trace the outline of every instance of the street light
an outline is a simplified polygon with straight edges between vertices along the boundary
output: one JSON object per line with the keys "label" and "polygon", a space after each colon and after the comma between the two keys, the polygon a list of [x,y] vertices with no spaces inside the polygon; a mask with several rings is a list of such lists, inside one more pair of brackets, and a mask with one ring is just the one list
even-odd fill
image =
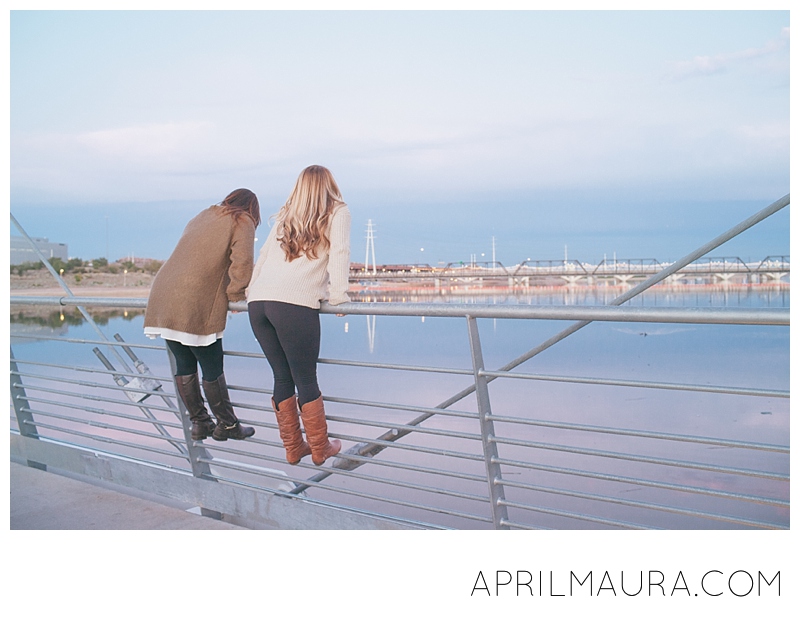
{"label": "street light", "polygon": [[126,282],[128,270],[126,269],[123,270],[124,277],[123,282],[123,286],[126,287]]}

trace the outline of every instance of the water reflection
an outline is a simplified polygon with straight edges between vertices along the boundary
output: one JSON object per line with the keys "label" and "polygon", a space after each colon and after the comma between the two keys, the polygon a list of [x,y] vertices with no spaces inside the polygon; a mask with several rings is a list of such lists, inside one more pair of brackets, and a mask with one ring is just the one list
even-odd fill
{"label": "water reflection", "polygon": [[[72,325],[81,325],[85,320],[79,310],[74,307],[66,307],[59,310],[54,310],[46,306],[33,306],[15,305],[10,315],[10,322],[12,326],[35,325],[57,328]],[[90,313],[95,323],[99,325],[107,325],[109,321],[116,318],[131,321],[145,313],[143,309],[90,309]]]}
{"label": "water reflection", "polygon": [[[624,287],[580,287],[559,286],[530,288],[525,290],[511,289],[491,290],[437,291],[428,287],[400,291],[386,290],[365,290],[350,294],[353,301],[368,302],[429,303],[464,303],[542,305],[607,305],[629,289]],[[668,286],[654,287],[642,293],[625,304],[631,306],[660,307],[789,307],[790,291],[788,285],[759,285],[739,286],[710,285],[706,286]]]}
{"label": "water reflection", "polygon": [[367,331],[369,351],[370,353],[374,353],[375,338],[376,320],[377,317],[374,315],[366,315],[367,325]]}
{"label": "water reflection", "polygon": [[34,323],[18,323],[14,324],[10,332],[10,341],[12,345],[26,344],[32,341],[28,338],[24,336],[32,336],[45,338],[48,337],[64,337],[68,334],[69,328],[69,324],[59,322],[53,325],[49,322],[44,324]]}
{"label": "water reflection", "polygon": [[[42,306],[13,306],[10,315],[10,334],[11,344],[16,345],[28,344],[35,341],[25,337],[66,337],[69,333],[70,327],[83,326],[85,319],[77,308],[71,307],[54,310],[50,307]],[[144,310],[138,309],[112,309],[96,310],[90,309],[92,318],[97,325],[105,326],[117,319],[129,322],[144,314]]]}

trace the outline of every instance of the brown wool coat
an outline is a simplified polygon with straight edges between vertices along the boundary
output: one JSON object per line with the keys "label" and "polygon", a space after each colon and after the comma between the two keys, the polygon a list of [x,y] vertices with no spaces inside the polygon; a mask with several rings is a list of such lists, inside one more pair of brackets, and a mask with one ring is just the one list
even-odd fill
{"label": "brown wool coat", "polygon": [[160,327],[198,335],[205,335],[222,332],[226,325],[228,302],[245,300],[245,290],[250,280],[253,268],[255,225],[249,217],[242,215],[236,223],[232,216],[222,214],[220,206],[212,206],[200,213],[188,223],[173,253],[160,269],[151,287],[144,322],[144,327]]}

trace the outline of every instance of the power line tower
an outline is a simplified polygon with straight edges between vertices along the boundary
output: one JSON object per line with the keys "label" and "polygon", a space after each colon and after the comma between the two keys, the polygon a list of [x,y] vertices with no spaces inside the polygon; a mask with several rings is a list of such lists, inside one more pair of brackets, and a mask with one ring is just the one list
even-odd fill
{"label": "power line tower", "polygon": [[375,256],[374,239],[374,232],[372,220],[368,219],[367,232],[366,253],[364,267],[365,272],[369,271],[369,257],[371,251],[372,257],[372,271],[373,275],[377,273]]}

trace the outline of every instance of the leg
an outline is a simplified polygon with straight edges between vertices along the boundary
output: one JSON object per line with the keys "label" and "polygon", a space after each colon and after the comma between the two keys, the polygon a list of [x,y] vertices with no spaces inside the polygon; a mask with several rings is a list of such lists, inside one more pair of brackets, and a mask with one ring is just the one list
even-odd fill
{"label": "leg", "polygon": [[303,424],[311,451],[313,461],[315,465],[322,465],[326,459],[339,453],[341,449],[341,442],[337,439],[329,440],[327,429],[327,424],[322,395],[316,399],[303,405],[301,409],[301,413]]}
{"label": "leg", "polygon": [[212,381],[219,377],[223,372],[223,368],[224,358],[223,353],[222,340],[218,339],[213,343],[207,346],[199,347],[189,347],[196,360],[199,364],[202,371],[202,377],[204,381]]}
{"label": "leg", "polygon": [[299,405],[301,406],[320,397],[320,392],[317,379],[317,363],[320,347],[320,331],[319,310],[280,302],[265,302],[265,315],[273,327],[281,349],[288,365],[293,382],[297,386]]}
{"label": "leg", "polygon": [[295,384],[292,378],[291,370],[279,340],[274,326],[267,317],[264,308],[264,302],[256,301],[248,304],[248,312],[252,329],[273,371],[274,385],[272,404],[277,420],[279,433],[285,449],[287,463],[295,465],[305,456],[312,453],[302,436],[295,392]]}
{"label": "leg", "polygon": [[174,357],[176,362],[176,376],[182,376],[197,374],[197,360],[190,347],[176,341],[170,340],[165,340],[167,346]]}
{"label": "leg", "polygon": [[316,365],[319,353],[320,339],[319,310],[277,302],[266,302],[266,313],[274,325],[282,347],[286,354],[298,391],[301,414],[314,464],[322,465],[326,459],[338,453],[341,449],[341,442],[337,439],[329,440],[322,396],[317,382]]}
{"label": "leg", "polygon": [[229,395],[225,377],[223,372],[213,381],[203,380],[203,387],[209,406],[217,418],[218,422],[211,437],[218,441],[224,441],[228,439],[242,440],[255,434],[255,429],[247,426],[242,426],[234,412]]}
{"label": "leg", "polygon": [[272,405],[275,412],[279,433],[286,452],[286,459],[289,464],[295,465],[304,457],[312,453],[308,443],[303,439],[300,422],[296,395],[290,397],[276,404],[276,399],[272,399]]}
{"label": "leg", "polygon": [[252,330],[273,372],[274,382],[273,396],[275,401],[279,403],[295,395],[295,383],[292,377],[291,369],[285,353],[277,334],[275,327],[266,314],[265,307],[266,302],[260,301],[255,301],[248,304],[248,314]]}
{"label": "leg", "polygon": [[176,360],[176,372],[175,381],[176,389],[187,410],[189,417],[192,422],[191,438],[196,441],[200,441],[212,435],[215,429],[216,425],[205,408],[201,394],[197,373],[197,360],[189,347],[176,341],[166,340],[166,344]]}
{"label": "leg", "polygon": [[203,373],[203,387],[209,406],[214,413],[218,421],[212,433],[212,438],[219,441],[230,439],[240,440],[252,436],[256,431],[251,427],[242,426],[234,412],[230,399],[223,370],[223,354],[222,341],[219,339],[210,345],[202,347],[189,347],[200,365]]}

